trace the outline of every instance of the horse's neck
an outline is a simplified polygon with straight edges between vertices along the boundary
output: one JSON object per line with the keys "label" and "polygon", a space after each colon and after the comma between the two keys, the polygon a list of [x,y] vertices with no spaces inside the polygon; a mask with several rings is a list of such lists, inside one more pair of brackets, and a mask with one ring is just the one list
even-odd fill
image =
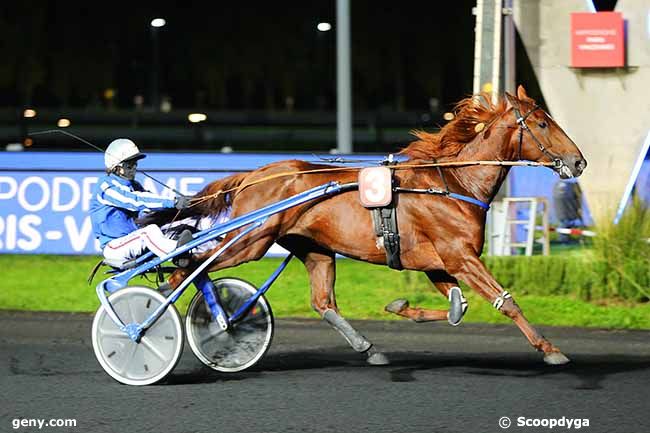
{"label": "horse's neck", "polygon": [[[486,203],[490,203],[496,195],[499,190],[509,171],[509,166],[489,166],[472,166],[462,167],[452,171],[454,176],[460,185],[472,196]],[[512,130],[498,127],[500,125],[493,125],[489,139],[484,139],[482,133],[464,147],[458,155],[457,160],[462,161],[506,161],[513,160],[514,156],[509,146]]]}

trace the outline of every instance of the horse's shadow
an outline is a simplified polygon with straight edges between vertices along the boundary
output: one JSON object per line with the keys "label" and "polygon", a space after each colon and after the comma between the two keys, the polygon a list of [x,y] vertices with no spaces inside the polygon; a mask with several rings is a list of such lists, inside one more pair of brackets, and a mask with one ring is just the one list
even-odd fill
{"label": "horse's shadow", "polygon": [[[505,354],[500,356],[480,354],[447,354],[440,356],[433,354],[424,356],[419,355],[407,360],[397,361],[392,364],[390,371],[390,377],[392,382],[408,382],[417,381],[417,372],[428,371],[452,371],[458,375],[470,375],[504,377],[512,377],[525,379],[544,378],[561,380],[564,385],[577,390],[595,390],[603,388],[602,382],[608,377],[620,373],[628,373],[633,371],[650,369],[650,357],[646,356],[618,355],[573,355],[571,363],[560,366],[545,365],[540,355],[533,353],[531,355],[523,354]],[[566,378],[575,378],[578,382]]]}
{"label": "horse's shadow", "polygon": [[[543,363],[541,355],[533,352],[529,354],[513,353],[494,354],[476,353],[446,353],[442,354],[426,352],[387,353],[392,364],[380,367],[370,366],[365,362],[365,356],[351,352],[346,347],[339,350],[317,350],[267,354],[257,365],[245,371],[236,373],[221,373],[199,365],[190,369],[172,374],[166,382],[170,384],[194,384],[244,380],[252,378],[258,378],[267,373],[309,370],[348,369],[364,369],[380,373],[380,377],[394,383],[418,381],[418,373],[427,372],[461,375],[508,377],[514,377],[523,379],[544,378],[559,380],[576,390],[597,390],[603,388],[602,382],[608,377],[620,373],[628,373],[633,371],[650,369],[650,356],[614,355],[572,355],[572,362],[563,366],[550,366]],[[567,376],[577,379],[577,383],[571,380],[567,381]]]}

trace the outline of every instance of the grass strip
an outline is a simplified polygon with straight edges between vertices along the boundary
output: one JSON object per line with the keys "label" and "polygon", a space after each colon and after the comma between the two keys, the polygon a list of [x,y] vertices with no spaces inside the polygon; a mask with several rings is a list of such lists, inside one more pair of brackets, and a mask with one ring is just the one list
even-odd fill
{"label": "grass strip", "polygon": [[[94,312],[99,304],[93,287],[103,275],[97,276],[93,285],[86,285],[86,277],[99,258],[91,256],[14,255],[0,255],[0,268],[3,272],[0,281],[0,309],[44,311]],[[383,310],[385,305],[397,298],[409,299],[411,305],[445,310],[448,303],[432,286],[423,274],[409,271],[398,272],[388,268],[344,259],[338,261],[336,291],[338,305],[343,315],[350,319],[404,320]],[[530,321],[535,324],[543,325],[633,329],[650,329],[650,303],[613,302],[596,304],[577,299],[574,294],[555,295],[519,294],[514,290],[513,295]],[[308,275],[299,260],[293,260],[268,293],[268,297],[276,317],[318,317],[311,309]],[[229,276],[243,278],[258,286],[262,284],[279,263],[280,259],[269,258],[217,273],[212,277]],[[490,304],[479,296],[464,288],[470,306],[464,321],[487,323],[511,323],[492,308]],[[176,305],[183,313],[195,289],[189,288]],[[153,285],[145,281],[133,280],[132,284]]]}

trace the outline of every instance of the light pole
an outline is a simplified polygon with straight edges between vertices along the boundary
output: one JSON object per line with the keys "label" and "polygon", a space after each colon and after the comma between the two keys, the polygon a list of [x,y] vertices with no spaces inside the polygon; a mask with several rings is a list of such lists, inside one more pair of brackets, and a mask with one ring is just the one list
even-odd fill
{"label": "light pole", "polygon": [[159,75],[160,65],[159,42],[159,36],[158,34],[161,28],[165,26],[166,22],[164,18],[155,18],[151,21],[150,26],[152,45],[152,60],[151,83],[151,101],[153,110],[157,112],[160,111],[160,100]]}
{"label": "light pole", "polygon": [[337,54],[337,149],[338,153],[351,153],[353,149],[352,110],[351,89],[351,71],[350,48],[350,4],[349,0],[337,0],[336,4]]}

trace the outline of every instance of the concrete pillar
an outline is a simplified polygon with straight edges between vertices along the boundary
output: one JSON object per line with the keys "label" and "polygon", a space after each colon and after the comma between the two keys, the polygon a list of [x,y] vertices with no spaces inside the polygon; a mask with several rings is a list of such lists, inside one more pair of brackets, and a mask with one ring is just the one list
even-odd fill
{"label": "concrete pillar", "polygon": [[627,23],[627,67],[619,69],[574,69],[570,67],[570,12],[588,12],[587,3],[583,0],[517,0],[515,10],[515,22],[535,72],[551,114],[557,122],[581,149],[589,164],[580,181],[592,214],[597,220],[602,217],[611,218],[622,195],[650,127],[650,14],[648,0],[618,0],[615,10],[622,13]]}
{"label": "concrete pillar", "polygon": [[475,51],[474,70],[473,93],[478,93],[484,91],[492,94],[494,100],[501,93],[501,49],[502,27],[502,0],[477,0],[474,12],[476,17],[475,38]]}

